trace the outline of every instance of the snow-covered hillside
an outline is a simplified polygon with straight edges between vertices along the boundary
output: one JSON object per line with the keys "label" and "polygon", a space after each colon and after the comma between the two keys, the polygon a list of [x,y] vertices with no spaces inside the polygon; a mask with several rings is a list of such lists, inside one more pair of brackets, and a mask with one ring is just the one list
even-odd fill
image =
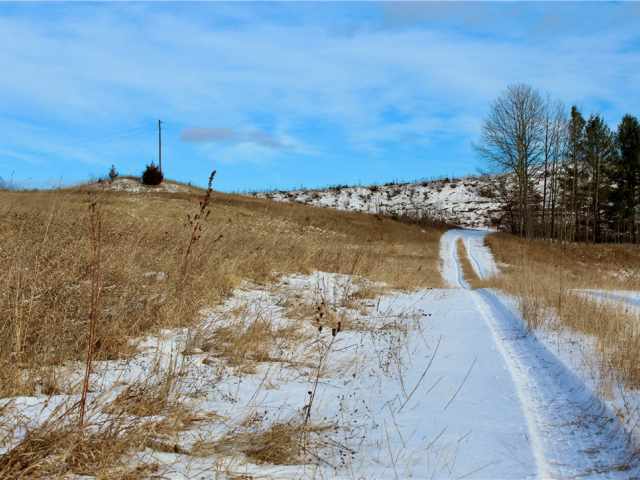
{"label": "snow-covered hillside", "polygon": [[500,205],[496,197],[497,176],[480,176],[452,180],[446,179],[408,183],[392,183],[370,186],[341,186],[322,189],[306,189],[287,191],[256,192],[254,196],[285,202],[296,202],[339,209],[365,212],[403,215],[428,216],[435,219],[466,227],[486,228],[496,225],[502,216]]}

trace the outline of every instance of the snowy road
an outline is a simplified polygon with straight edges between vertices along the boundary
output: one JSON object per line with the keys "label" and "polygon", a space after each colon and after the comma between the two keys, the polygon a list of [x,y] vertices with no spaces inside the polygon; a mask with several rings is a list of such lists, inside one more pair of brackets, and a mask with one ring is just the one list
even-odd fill
{"label": "snowy road", "polygon": [[[465,317],[457,320],[473,329],[476,343],[490,345],[499,355],[492,368],[509,374],[500,376],[484,387],[493,397],[489,400],[498,412],[507,412],[505,426],[516,432],[528,431],[527,442],[521,442],[520,447],[528,450],[533,460],[531,474],[543,478],[633,478],[634,474],[626,466],[632,455],[628,442],[628,436],[617,419],[575,373],[568,368],[533,334],[528,333],[512,302],[499,293],[488,289],[470,290],[464,278],[457,254],[456,242],[463,239],[470,262],[479,277],[484,278],[499,272],[483,240],[487,232],[464,230],[451,230],[443,235],[440,249],[443,275],[448,284],[457,290],[455,295],[474,305],[473,309],[457,312]],[[473,391],[467,390],[465,395],[474,395]],[[489,440],[486,448],[494,448]],[[484,325],[486,329],[478,328],[478,323]]]}

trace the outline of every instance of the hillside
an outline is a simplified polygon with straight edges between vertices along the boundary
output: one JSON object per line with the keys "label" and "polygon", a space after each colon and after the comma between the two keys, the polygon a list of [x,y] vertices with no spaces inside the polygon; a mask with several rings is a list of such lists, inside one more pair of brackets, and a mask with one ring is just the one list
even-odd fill
{"label": "hillside", "polygon": [[296,202],[316,206],[335,208],[339,210],[345,210],[396,215],[425,215],[437,220],[441,220],[451,224],[474,228],[490,228],[500,221],[502,214],[500,206],[496,199],[496,188],[497,176],[480,176],[457,179],[444,179],[411,183],[388,183],[383,185],[365,186],[339,186],[320,189],[305,189],[285,191],[257,192],[255,196],[281,202]]}
{"label": "hillside", "polygon": [[[612,308],[602,315],[600,304],[571,292],[608,286],[621,290],[637,289],[636,277],[614,280],[611,274],[638,263],[638,252],[623,248],[549,246],[541,241],[530,249],[512,236],[465,229],[445,230],[374,215],[218,193],[114,191],[83,186],[75,190],[0,193],[0,316],[6,320],[0,327],[0,478],[238,479],[365,478],[585,478],[633,478],[640,470],[634,453],[635,415],[627,415],[640,404],[634,389],[639,383],[637,330],[625,328],[638,318]],[[469,179],[440,186],[444,196],[482,187]],[[532,314],[533,306],[540,312],[548,307],[549,326]],[[605,380],[611,392],[624,392],[624,399],[601,394]],[[559,275],[558,266],[565,272],[560,286],[544,292]],[[477,283],[495,287],[473,289]]]}
{"label": "hillside", "polygon": [[191,185],[178,182],[167,179],[157,186],[148,186],[143,184],[138,177],[128,176],[120,176],[113,180],[103,179],[97,181],[79,185],[72,188],[76,190],[101,191],[136,193],[202,193],[203,189]]}
{"label": "hillside", "polygon": [[[379,328],[383,339],[401,338],[407,321],[422,313],[412,311],[409,317],[378,311],[375,323],[364,322],[377,308],[374,300],[390,288],[429,288],[443,285],[438,270],[438,230],[362,214],[316,209],[212,192],[208,196],[183,193],[87,192],[87,187],[54,191],[0,193],[0,318],[0,479],[42,478],[201,478],[186,472],[194,462],[205,461],[214,478],[212,463],[229,474],[218,478],[238,478],[249,465],[307,463],[311,451],[337,462],[339,453],[320,444],[329,432],[327,423],[314,415],[305,421],[304,410],[316,377],[330,378],[345,358],[323,361],[335,330],[349,343],[367,340]],[[79,420],[81,392],[88,392],[85,421]],[[300,435],[308,439],[304,452],[298,449]],[[318,392],[318,401],[335,396]]]}

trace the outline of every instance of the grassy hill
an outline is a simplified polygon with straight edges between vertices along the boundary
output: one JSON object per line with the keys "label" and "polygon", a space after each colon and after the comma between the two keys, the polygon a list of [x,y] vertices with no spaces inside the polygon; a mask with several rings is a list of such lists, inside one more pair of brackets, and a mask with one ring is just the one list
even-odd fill
{"label": "grassy hill", "polygon": [[[156,191],[143,194],[82,186],[65,190],[28,192],[0,191],[0,318],[0,396],[29,404],[37,398],[78,398],[82,390],[81,381],[71,382],[82,369],[90,344],[95,366],[108,361],[127,363],[136,356],[140,339],[172,329],[189,329],[202,320],[202,309],[221,305],[239,285],[268,285],[286,274],[320,271],[344,273],[402,288],[441,286],[438,264],[439,231],[432,227],[406,224],[383,217],[287,204],[212,192],[209,197],[202,193]],[[46,477],[81,472],[111,478],[139,478],[128,466],[120,468],[119,459],[157,440],[158,432],[143,421],[136,422],[135,432],[124,426],[109,426],[88,440],[75,425],[77,405],[51,415],[54,420],[26,428],[11,402],[0,404],[0,414],[8,423],[0,425],[0,448],[30,430],[21,444],[0,458],[0,474],[3,478]],[[255,364],[255,354],[241,346],[264,344],[265,331],[251,327],[245,331],[214,330],[208,340],[213,345],[234,345],[234,364]],[[160,411],[168,403],[169,392],[155,390],[135,394],[135,412]],[[173,382],[173,368],[159,369],[160,384]],[[301,327],[314,319],[308,308],[297,313]],[[89,391],[101,398],[102,386],[89,384]],[[179,408],[171,419],[183,421]],[[69,464],[60,461],[70,455],[75,459]],[[286,330],[291,339],[299,338],[294,331]],[[165,420],[154,428],[168,428]],[[171,431],[180,431],[183,427],[172,425]]]}
{"label": "grassy hill", "polygon": [[[44,373],[31,369],[82,357],[85,350],[92,254],[89,205],[94,202],[102,224],[100,247],[101,296],[98,358],[111,358],[128,353],[127,339],[153,330],[192,323],[200,307],[218,304],[242,281],[266,282],[281,274],[319,270],[360,275],[400,287],[440,286],[437,264],[438,231],[370,215],[334,211],[214,193],[207,208],[210,213],[200,223],[188,259],[184,254],[192,238],[194,214],[198,212],[202,195],[160,192],[144,196],[106,191],[91,196],[80,188],[75,190],[31,192],[0,192],[0,266],[3,272],[0,289],[0,311],[6,320],[0,332],[1,394],[32,392]],[[31,379],[21,367],[29,368]]]}

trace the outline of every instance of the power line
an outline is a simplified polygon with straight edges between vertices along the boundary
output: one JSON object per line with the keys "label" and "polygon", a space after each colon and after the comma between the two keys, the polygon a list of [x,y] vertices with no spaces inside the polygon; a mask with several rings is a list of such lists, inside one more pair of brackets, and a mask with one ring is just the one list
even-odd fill
{"label": "power line", "polygon": [[162,148],[161,133],[161,129],[162,121],[158,119],[158,153],[159,169],[161,173],[163,172],[162,165]]}

